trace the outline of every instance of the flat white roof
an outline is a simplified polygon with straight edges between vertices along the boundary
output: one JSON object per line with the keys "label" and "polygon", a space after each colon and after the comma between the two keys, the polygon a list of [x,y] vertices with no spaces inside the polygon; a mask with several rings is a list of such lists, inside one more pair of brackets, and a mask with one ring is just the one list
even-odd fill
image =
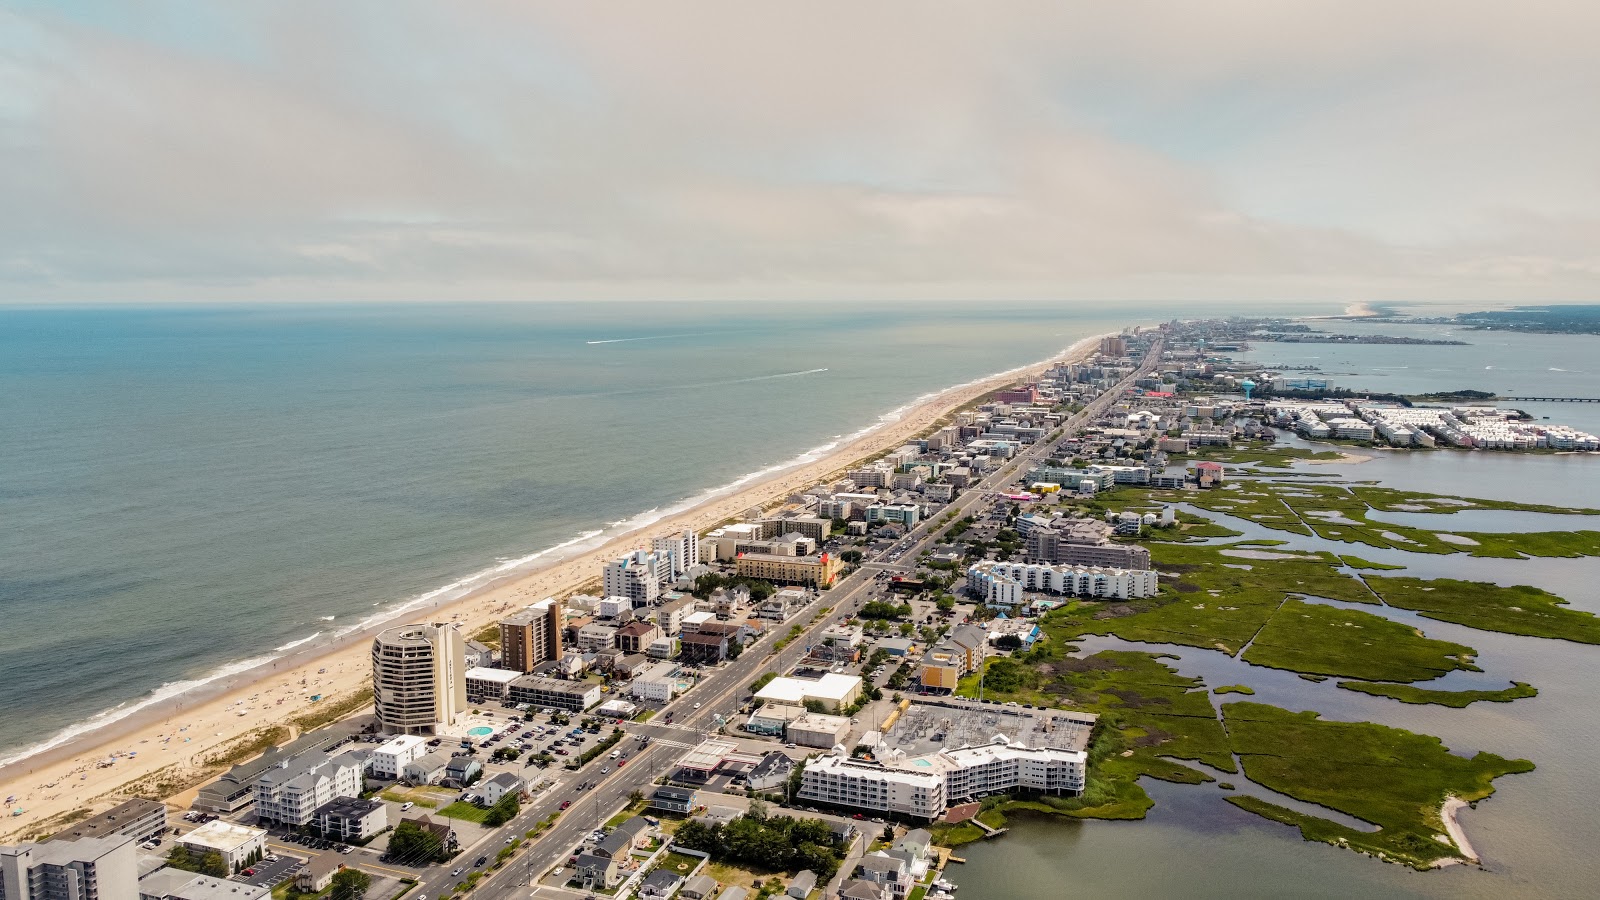
{"label": "flat white roof", "polygon": [[466,671],[464,678],[470,680],[491,681],[506,684],[521,677],[523,673],[514,670],[483,667],[475,667]]}
{"label": "flat white roof", "polygon": [[414,735],[399,735],[385,742],[377,747],[373,752],[387,752],[392,753],[405,751],[426,743],[427,738]]}
{"label": "flat white roof", "polygon": [[786,677],[775,678],[756,694],[756,699],[791,705],[802,705],[806,699],[814,699],[841,704],[851,692],[859,689],[861,684],[860,677],[836,673],[828,673],[815,680]]}
{"label": "flat white roof", "polygon": [[264,839],[267,834],[266,830],[232,823],[218,819],[207,823],[180,837],[179,843],[203,847],[229,853],[254,841]]}

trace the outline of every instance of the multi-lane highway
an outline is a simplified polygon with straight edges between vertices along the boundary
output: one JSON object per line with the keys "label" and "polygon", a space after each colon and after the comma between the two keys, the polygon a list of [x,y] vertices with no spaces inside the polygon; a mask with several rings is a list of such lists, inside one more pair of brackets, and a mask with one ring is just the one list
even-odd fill
{"label": "multi-lane highway", "polygon": [[[598,783],[587,791],[554,789],[528,806],[515,821],[461,852],[454,864],[427,871],[414,895],[436,900],[462,878],[448,874],[457,866],[469,866],[480,856],[495,857],[508,835],[520,835],[568,801],[572,803],[553,828],[477,888],[476,895],[490,898],[530,896],[530,881],[565,861],[575,845],[624,805],[633,790],[649,793],[651,784],[691,744],[716,728],[715,716],[727,717],[740,706],[750,683],[764,671],[786,672],[799,662],[819,631],[851,615],[860,607],[878,569],[870,559],[831,590],[823,592],[790,621],[805,625],[805,632],[776,654],[770,649],[789,629],[777,628],[734,660],[707,674],[693,690],[670,704],[650,722],[625,725],[630,735],[619,746],[629,757],[628,764],[601,777],[604,756],[568,778],[571,786],[590,780]],[[915,527],[888,552],[913,560],[933,544],[946,525],[945,512],[961,514],[992,499],[998,491],[1053,449],[1055,441],[1040,441],[980,481],[934,517]],[[1162,347],[1158,339],[1137,370],[1063,423],[1064,437],[1095,418],[1138,378],[1154,368]],[[532,896],[573,896],[573,892],[542,886]],[[674,714],[674,725],[661,724],[667,710]],[[640,748],[637,735],[649,735],[651,743]]]}

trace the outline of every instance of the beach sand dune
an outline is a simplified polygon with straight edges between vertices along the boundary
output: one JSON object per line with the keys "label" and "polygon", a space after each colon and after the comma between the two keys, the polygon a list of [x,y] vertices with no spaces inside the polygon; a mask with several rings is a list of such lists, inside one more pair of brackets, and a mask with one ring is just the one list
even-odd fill
{"label": "beach sand dune", "polygon": [[[339,647],[311,649],[212,685],[210,695],[178,697],[0,770],[0,796],[14,797],[6,811],[23,810],[22,814],[0,819],[6,840],[47,833],[64,823],[133,795],[192,800],[194,786],[226,768],[212,761],[278,725],[295,732],[290,720],[313,710],[312,694],[322,696],[321,704],[336,704],[369,686],[369,640],[384,624],[350,636]],[[435,609],[409,612],[404,621],[460,622],[468,636],[510,610],[550,596],[565,594],[598,577],[602,560],[646,543],[651,534],[692,528],[701,531],[757,507],[771,505],[872,455],[900,446],[958,408],[998,388],[1025,380],[1053,363],[1086,360],[1098,345],[1099,334],[1079,341],[1053,358],[943,391],[907,409],[901,417],[837,447],[825,457],[780,472],[635,531],[618,536],[597,548],[487,586]]]}

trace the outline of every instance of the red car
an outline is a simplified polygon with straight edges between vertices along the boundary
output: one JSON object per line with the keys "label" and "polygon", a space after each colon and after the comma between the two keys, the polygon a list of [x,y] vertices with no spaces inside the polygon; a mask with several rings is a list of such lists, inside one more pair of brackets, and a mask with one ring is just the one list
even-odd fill
{"label": "red car", "polygon": [[627,761],[626,757],[618,759],[617,766],[619,769],[625,765]]}
{"label": "red car", "polygon": [[573,801],[568,800],[561,802],[559,809],[564,810],[568,809],[571,805]]}

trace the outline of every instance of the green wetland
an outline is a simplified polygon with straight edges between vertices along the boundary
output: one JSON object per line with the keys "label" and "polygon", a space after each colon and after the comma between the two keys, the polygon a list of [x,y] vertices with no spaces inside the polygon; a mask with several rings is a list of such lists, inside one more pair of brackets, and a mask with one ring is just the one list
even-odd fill
{"label": "green wetland", "polygon": [[[1008,804],[984,812],[985,822],[1012,828],[1003,839],[965,846],[957,881],[985,884],[984,898],[1027,897],[1049,885],[1025,875],[1030,864],[1072,874],[1078,888],[1158,896],[1543,896],[1583,894],[1600,867],[1575,848],[1600,840],[1600,818],[1590,811],[1583,786],[1594,784],[1600,716],[1586,686],[1597,675],[1595,636],[1600,544],[1594,512],[1600,500],[1578,458],[1473,455],[1386,457],[1361,465],[1302,461],[1322,448],[1298,447],[1218,491],[1183,494],[1184,529],[1148,542],[1164,588],[1149,601],[1069,604],[1047,618],[1048,640],[1022,659],[991,662],[984,696],[1088,708],[1103,715],[1089,790],[1081,800]],[[1481,863],[1414,872],[1461,858],[1439,816],[1447,795],[1475,803],[1457,816]],[[1100,499],[1105,508],[1141,507],[1169,499],[1166,493],[1124,489]],[[1208,862],[1200,873],[1171,854],[1195,854]],[[1446,461],[1464,463],[1461,480],[1443,471]]]}

